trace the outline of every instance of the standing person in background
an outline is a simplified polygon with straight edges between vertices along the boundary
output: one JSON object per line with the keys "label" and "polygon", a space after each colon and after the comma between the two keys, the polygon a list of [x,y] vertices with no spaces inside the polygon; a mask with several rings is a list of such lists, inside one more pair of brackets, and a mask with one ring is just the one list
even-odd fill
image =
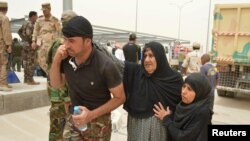
{"label": "standing person in background", "polygon": [[182,71],[182,65],[185,58],[185,55],[184,48],[180,48],[180,50],[178,54],[178,60],[179,64],[178,69],[181,73]]}
{"label": "standing person in background", "polygon": [[11,62],[12,66],[12,70],[15,71],[16,71],[15,67],[17,66],[17,71],[20,72],[21,72],[21,68],[22,58],[23,47],[20,43],[17,38],[15,38],[13,39],[12,48],[12,64]]}
{"label": "standing person in background", "polygon": [[[116,67],[114,62],[99,50],[93,42],[93,32],[91,23],[85,18],[81,16],[77,16],[68,21],[68,23],[63,27],[62,31],[64,36],[64,44],[59,47],[54,57],[50,73],[51,85],[58,88],[64,87],[66,82],[67,82],[72,105],[70,109],[70,113],[73,114],[73,106],[79,106],[81,111],[82,111],[80,115],[69,116],[66,123],[63,135],[64,140],[87,140],[110,141],[112,129],[111,116],[111,111],[118,107],[125,101],[125,97],[122,80],[118,70]],[[87,124],[87,131],[81,131],[77,128],[84,124]]]}
{"label": "standing person in background", "polygon": [[196,72],[200,72],[201,62],[200,56],[201,57],[199,50],[200,50],[200,44],[195,42],[194,44],[193,42],[193,51],[187,54],[182,65],[182,74],[185,75],[190,74]]}
{"label": "standing person in background", "polygon": [[[50,112],[50,124],[49,141],[53,141],[62,140],[63,138],[63,133],[64,127],[66,120],[66,115],[69,114],[68,109],[70,104],[70,100],[68,92],[68,87],[65,85],[64,87],[58,88],[59,89],[52,87],[49,82],[48,84],[48,88],[49,98],[51,103]],[[63,44],[64,40],[63,37],[58,37],[52,44],[51,48],[49,49],[47,61],[48,63],[48,69],[50,70],[53,59],[56,52],[59,46]],[[69,20],[77,15],[76,13],[70,10],[63,12],[61,18],[62,26],[64,26]]]}
{"label": "standing person in background", "polygon": [[167,141],[167,132],[161,121],[155,117],[153,112],[154,104],[159,101],[163,103],[164,107],[169,106],[174,112],[176,104],[181,100],[180,92],[183,81],[181,75],[177,72],[172,70],[169,65],[165,54],[164,47],[160,43],[156,42],[151,42],[146,44],[143,50],[143,56],[142,60],[141,65],[135,63],[125,62],[124,74],[123,78],[124,88],[126,95],[126,100],[124,104],[124,108],[128,113],[128,120],[127,127],[128,137],[128,141]]}
{"label": "standing person in background", "polygon": [[[13,61],[12,56],[12,52],[7,54],[7,58],[8,62],[6,66],[7,72],[7,74],[10,70],[11,72],[12,64],[12,59]],[[12,48],[11,50],[13,50]],[[9,86],[10,86],[10,85],[9,84]]]}
{"label": "standing person in background", "polygon": [[8,10],[8,4],[9,3],[0,1],[0,91],[10,91],[12,90],[10,85],[8,85],[7,78],[7,67],[8,59],[7,56],[9,55],[7,54],[12,52],[12,48],[11,47],[12,43],[12,39],[10,23],[9,19],[6,15],[6,14]]}
{"label": "standing person in background", "polygon": [[141,58],[141,52],[140,45],[139,47],[136,43],[136,34],[133,33],[129,35],[129,41],[125,46],[124,44],[123,50],[125,58],[126,61],[131,62],[138,63]]}
{"label": "standing person in background", "polygon": [[24,46],[23,53],[24,53],[23,57],[24,71],[24,83],[26,83],[29,85],[36,85],[40,84],[39,82],[35,82],[33,78],[35,67],[36,52],[37,49],[32,49],[31,45],[32,43],[32,36],[34,28],[34,25],[37,19],[37,12],[33,11],[30,11],[29,13],[29,17],[28,21],[24,23],[20,29],[19,28],[18,33],[23,42]]}
{"label": "standing person in background", "polygon": [[51,8],[50,3],[43,3],[42,6],[43,16],[38,18],[34,26],[34,29],[32,37],[32,48],[34,49],[38,49],[38,62],[40,66],[46,73],[48,76],[48,68],[46,60],[47,60],[48,51],[51,46],[52,42],[59,36],[61,28],[58,19],[51,14]]}
{"label": "standing person in background", "polygon": [[122,61],[125,61],[124,52],[123,54],[122,46],[120,44],[116,44],[115,47],[116,48],[115,52],[114,56],[115,54],[115,57]]}
{"label": "standing person in background", "polygon": [[212,66],[214,65],[210,63],[210,55],[208,54],[204,54],[203,56],[202,54],[201,61],[202,65],[200,69],[201,74],[204,74],[209,80],[212,87],[212,89],[210,95],[210,105],[209,107],[211,111],[213,111],[214,101],[214,94],[216,89],[215,89],[219,78],[219,74],[215,66]]}
{"label": "standing person in background", "polygon": [[[168,106],[165,110],[165,105],[162,105],[161,102],[155,104],[154,113],[155,111],[155,116],[162,120],[164,125],[168,130],[171,138],[173,139],[169,141],[208,141],[208,125],[211,124],[211,111],[209,108],[209,98],[211,87],[209,80],[203,75],[199,73],[194,73],[187,76],[184,82],[181,93],[182,97],[182,101],[177,105],[175,113],[172,112]],[[174,116],[173,120],[171,115]]]}
{"label": "standing person in background", "polygon": [[108,42],[106,46],[107,50],[111,55],[112,53],[112,47],[110,42]]}

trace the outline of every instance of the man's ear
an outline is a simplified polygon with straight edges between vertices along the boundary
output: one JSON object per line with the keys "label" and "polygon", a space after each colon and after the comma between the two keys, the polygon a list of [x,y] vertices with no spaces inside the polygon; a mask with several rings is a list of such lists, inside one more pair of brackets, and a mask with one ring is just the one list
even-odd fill
{"label": "man's ear", "polygon": [[87,44],[87,45],[91,45],[92,44],[92,40],[90,38],[86,38],[85,41]]}

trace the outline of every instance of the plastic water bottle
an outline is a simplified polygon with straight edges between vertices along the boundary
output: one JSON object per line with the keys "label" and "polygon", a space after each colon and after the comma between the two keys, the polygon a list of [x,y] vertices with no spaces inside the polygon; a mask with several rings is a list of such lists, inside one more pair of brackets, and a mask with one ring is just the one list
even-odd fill
{"label": "plastic water bottle", "polygon": [[[82,111],[80,110],[79,106],[74,106],[74,115],[80,115]],[[82,124],[84,125],[80,125],[79,128],[80,131],[84,131],[87,130],[87,124]]]}

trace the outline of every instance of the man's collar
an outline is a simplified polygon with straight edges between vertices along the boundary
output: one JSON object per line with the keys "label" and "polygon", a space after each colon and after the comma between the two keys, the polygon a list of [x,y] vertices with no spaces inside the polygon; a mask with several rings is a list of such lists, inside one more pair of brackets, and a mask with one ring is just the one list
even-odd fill
{"label": "man's collar", "polygon": [[71,65],[74,70],[75,71],[80,68],[86,66],[90,64],[94,55],[94,53],[96,49],[94,48],[96,48],[92,43],[93,47],[92,45],[92,50],[89,56],[86,61],[78,65],[77,64],[75,60],[75,57],[71,57],[69,60],[69,64]]}

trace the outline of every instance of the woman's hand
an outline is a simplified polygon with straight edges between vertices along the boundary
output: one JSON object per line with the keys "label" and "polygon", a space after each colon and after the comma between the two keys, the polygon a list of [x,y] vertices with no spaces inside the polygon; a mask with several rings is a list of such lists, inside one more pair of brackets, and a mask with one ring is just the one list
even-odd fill
{"label": "woman's hand", "polygon": [[155,109],[154,107],[153,111],[155,112],[155,116],[160,119],[163,120],[164,117],[171,114],[171,111],[168,106],[166,110],[160,102],[159,101],[157,106],[157,104],[154,104]]}

